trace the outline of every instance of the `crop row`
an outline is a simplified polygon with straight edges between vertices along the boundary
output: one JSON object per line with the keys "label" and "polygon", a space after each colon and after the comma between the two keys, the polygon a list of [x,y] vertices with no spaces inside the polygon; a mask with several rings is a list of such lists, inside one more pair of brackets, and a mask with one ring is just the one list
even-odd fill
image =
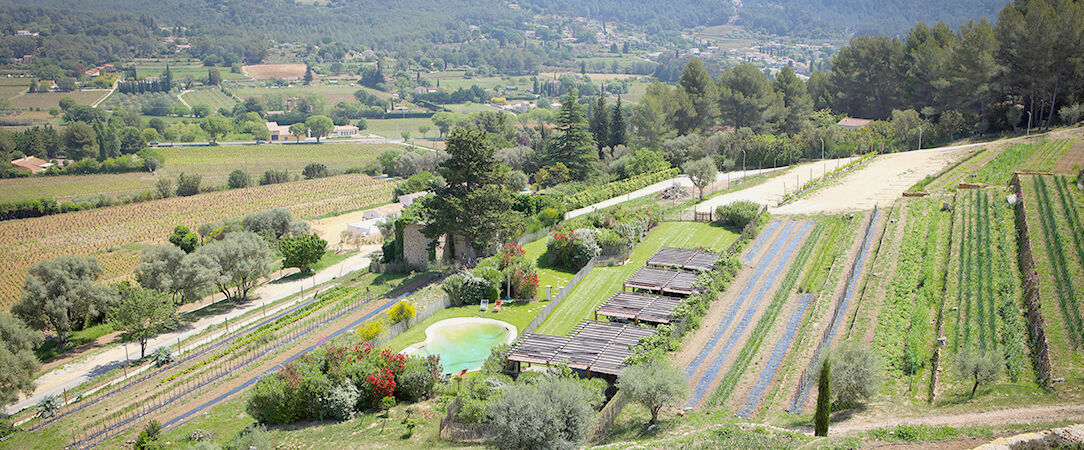
{"label": "crop row", "polygon": [[1013,173],[1021,168],[1024,162],[1028,160],[1040,144],[1017,144],[1004,151],[994,159],[976,171],[973,179],[975,182],[984,183],[992,185],[1007,185]]}
{"label": "crop row", "polygon": [[974,152],[966,158],[962,159],[947,167],[937,174],[928,176],[908,189],[909,192],[916,192],[931,191],[947,187],[954,184],[982,160],[982,158],[993,150],[987,149]]}
{"label": "crop row", "polygon": [[720,403],[726,400],[731,394],[750,364],[773,325],[783,306],[789,298],[805,268],[810,256],[824,232],[824,225],[818,224],[814,229],[795,257],[791,266],[766,309],[754,328],[745,344],[739,352],[730,368],[723,378],[712,397],[712,403]]}
{"label": "crop row", "polygon": [[1012,234],[1014,227],[1009,208],[990,199],[1000,194],[978,190],[969,190],[959,193],[955,204],[958,211],[955,234],[957,252],[952,261],[948,278],[952,280],[946,290],[946,297],[955,299],[956,309],[952,323],[953,352],[957,353],[972,348],[1002,352],[1010,379],[1016,381],[1024,378],[1028,370],[1026,335],[1021,311],[1018,305],[1019,281],[1014,265],[1016,250]]}
{"label": "crop row", "polygon": [[1047,257],[1050,261],[1060,308],[1065,320],[1071,342],[1074,348],[1079,348],[1084,340],[1084,325],[1082,321],[1078,299],[1070,273],[1069,261],[1065,254],[1064,243],[1064,238],[1059,232],[1056,221],[1056,215],[1048,192],[1045,177],[1039,176],[1034,178],[1033,186],[1039,214],[1038,213],[1046,249]]}
{"label": "crop row", "polygon": [[948,233],[941,233],[940,216],[934,201],[927,199],[914,200],[908,205],[907,224],[900,251],[896,272],[887,290],[884,306],[879,315],[874,340],[874,344],[882,359],[898,374],[914,375],[920,368],[927,356],[929,342],[921,338],[929,333],[929,311],[935,298],[932,294],[941,295],[936,289],[937,282],[934,268],[939,262],[936,251]]}
{"label": "crop row", "polygon": [[845,231],[844,222],[841,218],[832,218],[827,226],[826,238],[822,240],[815,254],[814,262],[799,285],[799,291],[805,293],[813,293],[822,287],[838,257],[842,254],[843,247],[842,235]]}
{"label": "crop row", "polygon": [[1067,222],[1069,234],[1072,238],[1078,261],[1078,262],[1084,270],[1084,226],[1082,226],[1079,213],[1080,209],[1071,193],[1068,177],[1060,176],[1053,177],[1053,179],[1056,190]]}
{"label": "crop row", "polygon": [[313,180],[256,187],[250,189],[225,191],[68,213],[60,215],[0,222],[0,259],[6,262],[0,269],[0,306],[7,306],[16,301],[29,266],[40,261],[71,255],[97,255],[106,267],[105,279],[129,275],[138,262],[138,244],[162,243],[176,225],[185,224],[191,227],[242,216],[248,213],[278,207],[285,208],[300,217],[320,216],[330,212],[354,210],[380,203],[390,196],[393,184],[361,175],[344,175]]}
{"label": "crop row", "polygon": [[566,197],[564,201],[570,210],[584,207],[602,201],[630,193],[656,183],[671,179],[681,173],[676,167],[663,170],[639,175],[622,180],[612,182],[599,186],[587,188],[583,191]]}
{"label": "crop row", "polygon": [[1074,141],[1068,140],[1056,140],[1052,141],[1043,141],[1036,150],[1033,156],[1028,161],[1025,168],[1028,170],[1043,171],[1051,171],[1065,153],[1071,146]]}

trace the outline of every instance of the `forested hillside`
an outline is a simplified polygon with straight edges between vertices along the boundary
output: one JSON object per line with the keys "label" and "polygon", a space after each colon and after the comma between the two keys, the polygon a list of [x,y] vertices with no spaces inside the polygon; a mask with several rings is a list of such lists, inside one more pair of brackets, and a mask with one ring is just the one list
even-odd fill
{"label": "forested hillside", "polygon": [[921,0],[891,0],[885,1],[863,0],[753,0],[745,2],[739,14],[738,23],[760,31],[789,36],[816,37],[832,35],[901,34],[918,22],[934,23],[941,22],[954,26],[966,23],[970,20],[984,17],[992,21],[1006,2],[998,0],[947,0],[933,3]]}

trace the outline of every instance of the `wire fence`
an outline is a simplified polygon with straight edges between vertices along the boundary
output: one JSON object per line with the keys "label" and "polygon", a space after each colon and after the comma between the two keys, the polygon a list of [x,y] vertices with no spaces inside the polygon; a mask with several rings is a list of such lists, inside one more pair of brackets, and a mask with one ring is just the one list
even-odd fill
{"label": "wire fence", "polygon": [[788,411],[795,414],[800,414],[815,380],[821,359],[829,349],[840,324],[843,320],[851,298],[854,293],[858,278],[862,271],[880,215],[880,210],[875,207],[867,223],[862,245],[855,261],[852,265],[847,276],[847,286],[844,292],[836,304],[829,322],[820,340],[808,365],[803,371],[800,377],[799,385]]}
{"label": "wire fence", "polygon": [[591,271],[598,261],[598,257],[593,257],[584,267],[580,269],[570,281],[560,290],[555,298],[550,300],[549,304],[520,332],[520,336],[524,336],[535,331],[545,320],[552,311],[558,307],[561,303],[583,278]]}
{"label": "wire fence", "polygon": [[384,345],[396,337],[405,332],[410,328],[422,322],[438,312],[447,308],[451,305],[450,300],[446,294],[440,301],[433,302],[416,312],[415,317],[408,321],[399,322],[388,326],[384,333],[371,344],[378,346]]}
{"label": "wire fence", "polygon": [[275,355],[275,351],[357,310],[371,302],[373,297],[365,295],[350,296],[343,301],[313,318],[299,321],[296,325],[289,325],[286,330],[271,332],[278,337],[261,342],[257,339],[256,346],[238,349],[230,353],[229,357],[181,381],[176,382],[149,397],[136,402],[132,406],[113,413],[97,420],[94,424],[85,429],[81,438],[73,443],[72,447],[93,447],[108,439],[129,429],[134,422],[167,406],[181,398],[198,391],[219,380],[258,360]]}

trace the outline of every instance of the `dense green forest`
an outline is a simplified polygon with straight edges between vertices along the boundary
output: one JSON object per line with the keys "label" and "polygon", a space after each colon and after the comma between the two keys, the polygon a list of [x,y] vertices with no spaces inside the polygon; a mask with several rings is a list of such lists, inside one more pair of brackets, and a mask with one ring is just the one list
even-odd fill
{"label": "dense green forest", "polygon": [[861,0],[753,0],[744,2],[737,23],[751,28],[778,35],[807,37],[850,36],[869,34],[901,34],[918,22],[934,23],[943,22],[951,26],[961,25],[973,19],[986,18],[993,20],[999,9],[1007,2],[1000,0],[946,0],[932,3],[924,0],[895,0],[883,1]]}

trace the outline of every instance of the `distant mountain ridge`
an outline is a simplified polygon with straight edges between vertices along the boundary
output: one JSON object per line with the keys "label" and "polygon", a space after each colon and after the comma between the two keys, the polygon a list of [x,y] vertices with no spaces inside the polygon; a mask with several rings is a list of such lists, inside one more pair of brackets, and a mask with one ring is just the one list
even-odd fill
{"label": "distant mountain ridge", "polygon": [[1006,0],[944,0],[933,2],[926,0],[745,0],[738,13],[738,24],[762,31],[781,35],[815,37],[826,35],[852,36],[870,34],[903,35],[913,26],[921,21],[931,25],[941,21],[953,27],[984,17],[991,22],[995,21],[1000,10],[1005,4]]}

